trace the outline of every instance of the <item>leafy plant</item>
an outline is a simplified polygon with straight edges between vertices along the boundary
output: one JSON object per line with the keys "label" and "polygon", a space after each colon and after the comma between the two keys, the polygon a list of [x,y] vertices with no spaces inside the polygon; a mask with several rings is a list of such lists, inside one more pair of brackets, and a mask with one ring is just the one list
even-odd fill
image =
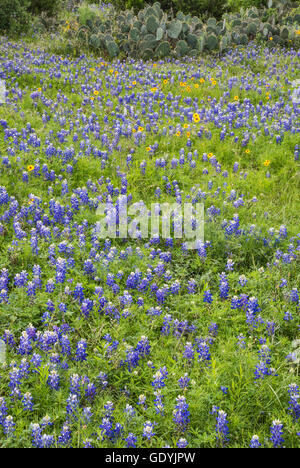
{"label": "leafy plant", "polygon": [[0,0],[0,32],[5,33],[18,34],[27,30],[30,22],[30,16],[28,12],[29,5],[30,5],[28,0],[23,1],[21,0]]}
{"label": "leafy plant", "polygon": [[51,16],[58,12],[58,11],[60,7],[60,0],[30,0],[30,11],[35,14],[39,14],[42,12],[44,12]]}

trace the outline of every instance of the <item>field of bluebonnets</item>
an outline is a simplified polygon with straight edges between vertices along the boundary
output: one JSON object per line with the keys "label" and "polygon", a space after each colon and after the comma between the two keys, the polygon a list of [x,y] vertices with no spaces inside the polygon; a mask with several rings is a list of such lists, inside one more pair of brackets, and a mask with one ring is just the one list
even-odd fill
{"label": "field of bluebonnets", "polygon": [[[299,50],[254,44],[233,47],[225,54],[159,61],[121,60],[108,61],[85,53],[77,57],[56,55],[21,40],[16,42],[3,38],[0,42],[0,78],[6,82],[6,102],[0,106],[0,336],[6,344],[6,361],[0,368],[0,447],[299,447],[300,428],[299,375],[300,351],[299,326],[300,243],[299,108]],[[126,195],[129,202],[195,204],[201,201],[205,206],[205,240],[195,251],[185,250],[185,239],[99,239],[95,234],[98,204],[117,202],[119,195]]]}

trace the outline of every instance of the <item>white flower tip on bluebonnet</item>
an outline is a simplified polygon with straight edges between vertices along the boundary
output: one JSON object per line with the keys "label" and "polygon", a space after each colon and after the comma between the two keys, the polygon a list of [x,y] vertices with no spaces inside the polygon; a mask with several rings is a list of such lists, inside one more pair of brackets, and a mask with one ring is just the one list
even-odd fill
{"label": "white flower tip on bluebonnet", "polygon": [[281,425],[281,421],[279,420],[273,420],[272,423],[273,426],[277,426]]}

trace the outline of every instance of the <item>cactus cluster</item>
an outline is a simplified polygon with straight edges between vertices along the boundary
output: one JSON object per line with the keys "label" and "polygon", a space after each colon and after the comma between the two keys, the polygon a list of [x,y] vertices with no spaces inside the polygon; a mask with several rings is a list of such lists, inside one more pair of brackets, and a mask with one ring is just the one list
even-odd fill
{"label": "cactus cluster", "polygon": [[224,15],[224,20],[226,21],[228,33],[227,32],[228,43],[239,44],[246,44],[248,41],[258,37],[267,40],[271,39],[276,43],[283,45],[294,38],[296,30],[299,29],[300,19],[300,15],[294,12],[290,3],[286,0],[280,0],[280,3],[275,0],[269,0],[269,9],[260,10],[253,8],[243,11],[238,14],[230,15]]}
{"label": "cactus cluster", "polygon": [[178,12],[175,16],[162,10],[159,2],[147,6],[136,15],[131,11],[118,12],[113,8],[107,11],[102,17],[96,16],[92,19],[88,19],[84,25],[78,29],[78,37],[94,50],[104,52],[112,59],[122,53],[123,55],[146,60],[151,59],[161,59],[167,57],[179,58],[185,56],[195,56],[204,51],[215,51],[224,52],[234,45],[245,45],[251,40],[257,37],[268,39],[272,38],[276,42],[284,44],[294,36],[299,20],[299,14],[293,12],[288,0],[280,0],[280,7],[276,7],[276,0],[269,0],[270,8],[263,10],[252,8],[236,14],[225,14],[222,20],[218,21],[214,18],[210,18],[204,23],[198,18]]}

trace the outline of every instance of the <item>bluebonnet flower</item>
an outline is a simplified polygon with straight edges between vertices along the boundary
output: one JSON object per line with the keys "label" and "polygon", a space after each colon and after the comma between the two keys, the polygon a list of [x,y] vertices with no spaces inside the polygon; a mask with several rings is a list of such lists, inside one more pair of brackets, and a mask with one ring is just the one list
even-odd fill
{"label": "bluebonnet flower", "polygon": [[231,272],[232,271],[234,270],[234,264],[235,264],[233,260],[232,259],[228,259],[226,266],[226,269]]}
{"label": "bluebonnet flower", "polygon": [[284,319],[282,320],[289,321],[293,320],[293,316],[291,312],[290,311],[286,311],[284,317],[282,318]]}
{"label": "bluebonnet flower", "polygon": [[91,408],[92,407],[84,407],[83,410],[83,417],[86,422],[90,422],[91,419],[93,415]]}
{"label": "bluebonnet flower", "polygon": [[87,347],[87,343],[85,339],[81,339],[77,344],[76,349],[76,361],[82,362],[86,360],[87,359],[87,355],[86,351]]}
{"label": "bluebonnet flower", "polygon": [[11,348],[13,348],[15,345],[16,344],[15,341],[13,334],[10,330],[4,330],[4,333],[2,337],[3,341]]}
{"label": "bluebonnet flower", "polygon": [[250,443],[249,447],[252,448],[257,448],[261,447],[261,445],[259,441],[259,436],[255,435],[254,435],[251,440]]}
{"label": "bluebonnet flower", "polygon": [[65,282],[67,270],[67,261],[64,259],[60,257],[56,260],[56,275],[55,279],[56,283],[61,284],[62,284]]}
{"label": "bluebonnet flower", "polygon": [[61,351],[63,355],[67,355],[67,356],[71,355],[71,348],[70,341],[67,335],[62,335],[61,339],[60,340],[61,347]]}
{"label": "bluebonnet flower", "polygon": [[31,354],[33,348],[32,347],[32,343],[26,331],[24,331],[21,336],[20,338],[20,342],[18,350],[18,353],[22,355],[26,355]]}
{"label": "bluebonnet flower", "polygon": [[295,362],[295,364],[298,360],[298,356],[296,352],[291,352],[293,353],[289,353],[286,357],[286,360],[289,362]]}
{"label": "bluebonnet flower", "polygon": [[49,415],[47,415],[43,417],[40,423],[41,428],[43,429],[47,427],[51,427],[53,424]]}
{"label": "bluebonnet flower", "polygon": [[84,290],[82,284],[78,283],[75,288],[73,294],[73,296],[74,298],[79,300],[79,302],[82,302],[84,299]]}
{"label": "bluebonnet flower", "polygon": [[98,379],[100,384],[103,390],[104,389],[107,387],[108,383],[108,378],[107,374],[103,373],[105,372],[100,372],[98,376]]}
{"label": "bluebonnet flower", "polygon": [[190,378],[189,378],[187,373],[185,373],[178,381],[179,386],[183,389],[187,389],[189,386],[190,382]]}
{"label": "bluebonnet flower", "polygon": [[286,287],[288,283],[286,279],[282,278],[284,279],[281,279],[281,281],[279,285],[280,288],[282,288]]}
{"label": "bluebonnet flower", "polygon": [[32,447],[39,448],[40,446],[40,441],[42,433],[42,430],[39,424],[37,423],[33,423],[30,425],[31,435]]}
{"label": "bluebonnet flower", "polygon": [[260,319],[258,315],[257,315],[260,311],[260,309],[257,298],[253,297],[252,297],[248,300],[246,308],[246,321],[248,325],[249,325],[253,328],[257,327],[257,323],[258,324]]}
{"label": "bluebonnet flower", "polygon": [[289,412],[292,416],[295,421],[297,421],[300,417],[300,395],[299,386],[296,384],[290,384],[288,390],[289,396],[290,394],[289,406],[288,410]]}
{"label": "bluebonnet flower", "polygon": [[255,378],[256,380],[260,379],[264,379],[266,375],[267,376],[271,375],[270,370],[267,365],[265,361],[261,361],[256,365],[255,370]]}
{"label": "bluebonnet flower", "polygon": [[137,438],[133,433],[129,433],[127,437],[125,439],[126,447],[129,448],[136,448]]}
{"label": "bluebonnet flower", "polygon": [[64,425],[61,430],[60,434],[58,438],[58,444],[60,447],[64,447],[68,446],[71,440],[71,432],[70,428],[68,424],[64,424]]}
{"label": "bluebonnet flower", "polygon": [[15,429],[15,424],[12,416],[9,415],[8,417],[7,415],[3,422],[2,427],[3,425],[3,431],[6,437],[11,437],[14,435]]}
{"label": "bluebonnet flower", "polygon": [[28,275],[27,271],[21,271],[21,273],[17,273],[15,277],[15,284],[17,288],[23,288],[27,282],[28,276]]}
{"label": "bluebonnet flower", "polygon": [[165,316],[163,320],[163,325],[161,331],[162,334],[164,335],[168,335],[170,332],[171,328],[171,324],[173,320],[172,316],[169,314]]}
{"label": "bluebonnet flower", "polygon": [[88,448],[89,449],[94,448],[92,444],[92,441],[88,439],[85,439],[83,443],[84,447],[84,448]]}
{"label": "bluebonnet flower", "polygon": [[159,414],[164,415],[164,405],[163,401],[164,395],[162,395],[161,390],[158,390],[154,392],[155,399],[154,400],[154,404],[156,413]]}
{"label": "bluebonnet flower", "polygon": [[39,440],[39,444],[38,448],[50,448],[54,445],[55,441],[54,436],[52,435],[42,434]]}
{"label": "bluebonnet flower", "polygon": [[52,370],[49,375],[47,382],[51,389],[58,390],[60,385],[60,379],[59,375],[56,370]]}
{"label": "bluebonnet flower", "polygon": [[244,285],[245,287],[247,283],[247,279],[245,275],[241,275],[239,278],[239,281],[238,281],[240,285],[244,287]]}
{"label": "bluebonnet flower", "polygon": [[136,415],[136,411],[135,410],[131,405],[127,404],[125,409],[124,411],[129,419],[131,419]]}
{"label": "bluebonnet flower", "polygon": [[96,387],[94,383],[90,382],[91,383],[88,383],[86,388],[85,389],[85,395],[86,399],[90,401],[91,402],[93,401],[96,395],[97,388]]}
{"label": "bluebonnet flower", "polygon": [[50,362],[53,364],[60,364],[61,360],[61,356],[57,353],[51,353],[50,356]]}
{"label": "bluebonnet flower", "polygon": [[112,420],[113,418],[113,413],[115,409],[113,403],[111,401],[107,401],[104,407],[105,412],[104,413],[104,417],[109,419]]}
{"label": "bluebonnet flower", "polygon": [[224,447],[229,440],[229,432],[227,416],[226,412],[222,410],[216,410],[216,424],[215,428],[217,437],[217,441],[220,446]]}
{"label": "bluebonnet flower", "polygon": [[77,415],[79,407],[79,403],[78,396],[74,394],[70,394],[67,400],[66,412],[69,417],[77,417]]}
{"label": "bluebonnet flower", "polygon": [[2,397],[0,397],[0,425],[3,425],[5,418],[6,417],[8,412],[8,408],[5,399]]}
{"label": "bluebonnet flower", "polygon": [[9,372],[9,387],[12,389],[10,390],[14,390],[21,385],[22,374],[20,370],[16,367],[12,367],[14,368]]}
{"label": "bluebonnet flower", "polygon": [[146,336],[142,336],[140,341],[137,343],[136,350],[140,355],[141,357],[145,357],[145,356],[150,354],[150,344],[148,339]]}
{"label": "bluebonnet flower", "polygon": [[217,324],[213,322],[211,322],[208,329],[210,335],[215,338],[217,336],[218,332],[218,328],[219,328]]}
{"label": "bluebonnet flower", "polygon": [[290,301],[292,302],[299,303],[299,293],[297,289],[295,287],[290,293]]}
{"label": "bluebonnet flower", "polygon": [[42,362],[42,358],[40,354],[36,353],[35,352],[32,356],[31,360],[30,361],[33,367],[36,369],[40,367]]}
{"label": "bluebonnet flower", "polygon": [[202,362],[206,364],[207,365],[209,364],[211,360],[211,356],[209,347],[207,343],[202,340],[200,340],[196,339],[197,345],[196,352],[197,350],[198,356],[198,362]]}
{"label": "bluebonnet flower", "polygon": [[24,394],[22,401],[23,407],[25,411],[33,411],[33,398],[30,392],[28,392]]}
{"label": "bluebonnet flower", "polygon": [[205,303],[211,304],[213,301],[213,297],[210,290],[207,290],[204,292],[203,301]]}
{"label": "bluebonnet flower", "polygon": [[0,304],[3,303],[7,303],[7,304],[9,303],[9,299],[7,290],[3,289],[0,292]]}
{"label": "bluebonnet flower", "polygon": [[152,423],[151,421],[147,421],[144,423],[143,430],[143,436],[149,440],[155,435],[154,428],[157,423],[156,422]]}
{"label": "bluebonnet flower", "polygon": [[23,358],[20,364],[19,369],[20,373],[20,377],[21,379],[26,378],[29,376],[30,370],[30,363],[25,359],[27,358]]}
{"label": "bluebonnet flower", "polygon": [[165,379],[166,379],[168,375],[168,371],[167,371],[165,366],[161,368],[153,375],[153,377],[152,386],[156,389],[160,389],[164,387],[165,385]]}
{"label": "bluebonnet flower", "polygon": [[237,296],[233,296],[231,299],[231,309],[235,310],[240,308],[241,304],[240,298]]}
{"label": "bluebonnet flower", "polygon": [[184,438],[180,438],[177,443],[176,446],[178,448],[186,448],[188,447],[188,443],[186,439]]}
{"label": "bluebonnet flower", "polygon": [[131,372],[133,368],[137,367],[139,363],[140,355],[138,351],[132,347],[129,347],[126,351],[126,358],[125,363],[127,364],[128,368],[129,371]]}
{"label": "bluebonnet flower", "polygon": [[274,420],[272,423],[271,428],[270,426],[271,435],[270,439],[272,443],[275,448],[279,448],[282,447],[284,440],[282,436],[283,434],[283,424],[278,420]]}
{"label": "bluebonnet flower", "polygon": [[142,394],[143,395],[139,395],[138,400],[138,405],[142,407],[144,409],[148,408],[147,407],[146,402],[146,396]]}
{"label": "bluebonnet flower", "polygon": [[197,289],[197,285],[196,281],[192,278],[188,281],[187,287],[189,294],[195,294]]}
{"label": "bluebonnet flower", "polygon": [[243,334],[240,334],[237,338],[238,341],[237,344],[239,348],[244,349],[246,348],[245,338]]}
{"label": "bluebonnet flower", "polygon": [[274,336],[275,333],[276,323],[272,321],[270,321],[266,323],[266,329],[269,336]]}
{"label": "bluebonnet flower", "polygon": [[190,414],[189,407],[184,396],[179,395],[176,399],[176,403],[175,408],[173,412],[173,420],[175,423],[177,430],[184,432],[187,428],[189,421],[190,423],[190,417],[189,419]]}
{"label": "bluebonnet flower", "polygon": [[222,299],[227,299],[229,294],[230,287],[226,276],[223,272],[220,276],[220,285],[219,283],[220,297]]}
{"label": "bluebonnet flower", "polygon": [[271,362],[271,357],[270,350],[268,346],[264,344],[261,348],[258,353],[262,361],[263,361],[267,364],[270,364]]}
{"label": "bluebonnet flower", "polygon": [[187,360],[190,365],[193,360],[195,355],[195,351],[193,346],[192,343],[188,342],[187,342],[184,348],[183,355],[184,358],[187,359]]}

